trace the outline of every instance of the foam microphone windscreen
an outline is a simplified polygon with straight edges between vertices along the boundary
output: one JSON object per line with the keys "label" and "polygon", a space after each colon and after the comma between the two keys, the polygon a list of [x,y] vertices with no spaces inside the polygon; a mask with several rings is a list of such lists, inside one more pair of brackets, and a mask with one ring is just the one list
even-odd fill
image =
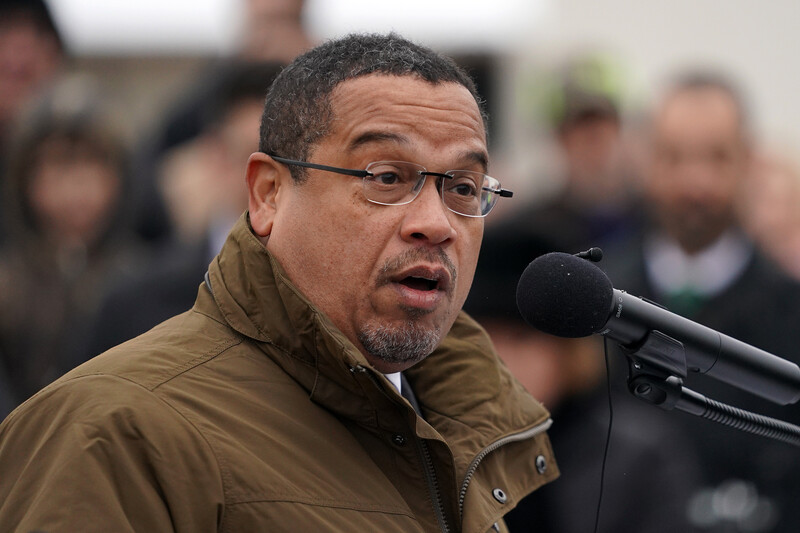
{"label": "foam microphone windscreen", "polygon": [[529,264],[519,279],[516,296],[518,309],[528,324],[542,331],[556,336],[569,338],[584,337],[600,331],[609,319],[613,300],[613,287],[611,281],[603,271],[591,262],[566,253],[554,252],[538,257]]}

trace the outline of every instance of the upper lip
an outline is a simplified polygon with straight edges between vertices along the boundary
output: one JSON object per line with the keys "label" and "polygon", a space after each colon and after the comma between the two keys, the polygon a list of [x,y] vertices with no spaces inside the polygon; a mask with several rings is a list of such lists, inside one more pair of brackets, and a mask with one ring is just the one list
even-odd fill
{"label": "upper lip", "polygon": [[399,282],[408,277],[414,277],[437,281],[436,289],[448,292],[450,287],[451,281],[451,275],[446,268],[442,266],[419,265],[403,270],[396,275],[392,277],[393,281]]}

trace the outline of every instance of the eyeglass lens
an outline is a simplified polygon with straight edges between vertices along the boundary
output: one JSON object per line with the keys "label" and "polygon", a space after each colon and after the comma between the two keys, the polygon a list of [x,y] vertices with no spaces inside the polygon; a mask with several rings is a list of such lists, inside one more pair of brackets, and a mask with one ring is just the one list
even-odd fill
{"label": "eyeglass lens", "polygon": [[[375,203],[387,205],[398,205],[411,202],[418,194],[426,178],[426,169],[420,165],[404,162],[377,162],[369,165],[366,170],[372,174],[364,178],[364,191],[368,200]],[[463,171],[447,171],[448,178],[440,177],[443,181],[441,185],[441,193],[444,204],[454,212],[471,217],[481,217],[486,215],[497,201],[497,194],[490,189],[499,188],[499,183],[493,183],[494,179],[479,172]]]}

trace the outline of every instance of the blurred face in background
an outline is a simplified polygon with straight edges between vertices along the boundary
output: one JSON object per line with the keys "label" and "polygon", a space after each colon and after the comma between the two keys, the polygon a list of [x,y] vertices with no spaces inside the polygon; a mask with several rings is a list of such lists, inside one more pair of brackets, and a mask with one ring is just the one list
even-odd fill
{"label": "blurred face in background", "polygon": [[221,187],[225,190],[221,191],[229,211],[235,212],[237,216],[247,207],[248,190],[242,178],[244,171],[245,164],[249,157],[258,147],[258,135],[263,107],[263,98],[242,100],[230,109],[219,128],[218,137],[224,149],[228,169],[223,171],[226,180]]}
{"label": "blurred face in background", "polygon": [[716,241],[726,229],[735,224],[735,212],[739,191],[746,177],[749,166],[749,151],[736,103],[730,95],[717,88],[698,88],[680,90],[667,97],[655,114],[652,127],[651,148],[646,188],[660,227],[689,254],[697,253]]}
{"label": "blurred face in background", "polygon": [[741,206],[740,216],[744,227],[755,239],[779,264],[796,277],[800,277],[800,167],[794,159],[781,154],[768,153],[759,155],[753,165],[753,170],[747,183]]}
{"label": "blurred face in background", "polygon": [[182,240],[190,243],[207,237],[207,232],[212,223],[225,224],[232,223],[247,207],[248,190],[242,178],[249,155],[257,150],[258,134],[263,106],[263,100],[245,98],[233,105],[224,115],[221,120],[202,135],[167,152],[163,160],[158,184],[166,202],[176,235]]}
{"label": "blurred face in background", "polygon": [[31,173],[28,191],[30,206],[38,226],[47,239],[60,245],[73,246],[79,245],[88,246],[94,243],[106,230],[120,195],[121,179],[115,167],[88,148],[65,140],[55,139],[44,143],[39,152],[37,162]]}
{"label": "blurred face in background", "polygon": [[620,125],[616,118],[604,116],[586,118],[567,127],[559,135],[559,141],[564,157],[570,193],[577,202],[588,203],[611,201],[624,193],[625,184],[622,166],[621,147],[622,141]]}
{"label": "blurred face in background", "polygon": [[7,120],[16,113],[24,102],[37,92],[42,84],[54,76],[62,61],[62,53],[55,37],[38,26],[32,18],[21,15],[13,15],[4,20],[0,20],[0,122]]}

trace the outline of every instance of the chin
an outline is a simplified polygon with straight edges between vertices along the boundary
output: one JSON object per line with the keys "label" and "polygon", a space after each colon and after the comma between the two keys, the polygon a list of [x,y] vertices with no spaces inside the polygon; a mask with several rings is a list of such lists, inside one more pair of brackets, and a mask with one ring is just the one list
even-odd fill
{"label": "chin", "polygon": [[441,327],[437,325],[422,324],[417,320],[407,320],[399,322],[383,323],[372,322],[364,325],[358,333],[358,339],[371,362],[379,369],[387,367],[407,368],[419,362],[432,353],[441,341],[443,334]]}

